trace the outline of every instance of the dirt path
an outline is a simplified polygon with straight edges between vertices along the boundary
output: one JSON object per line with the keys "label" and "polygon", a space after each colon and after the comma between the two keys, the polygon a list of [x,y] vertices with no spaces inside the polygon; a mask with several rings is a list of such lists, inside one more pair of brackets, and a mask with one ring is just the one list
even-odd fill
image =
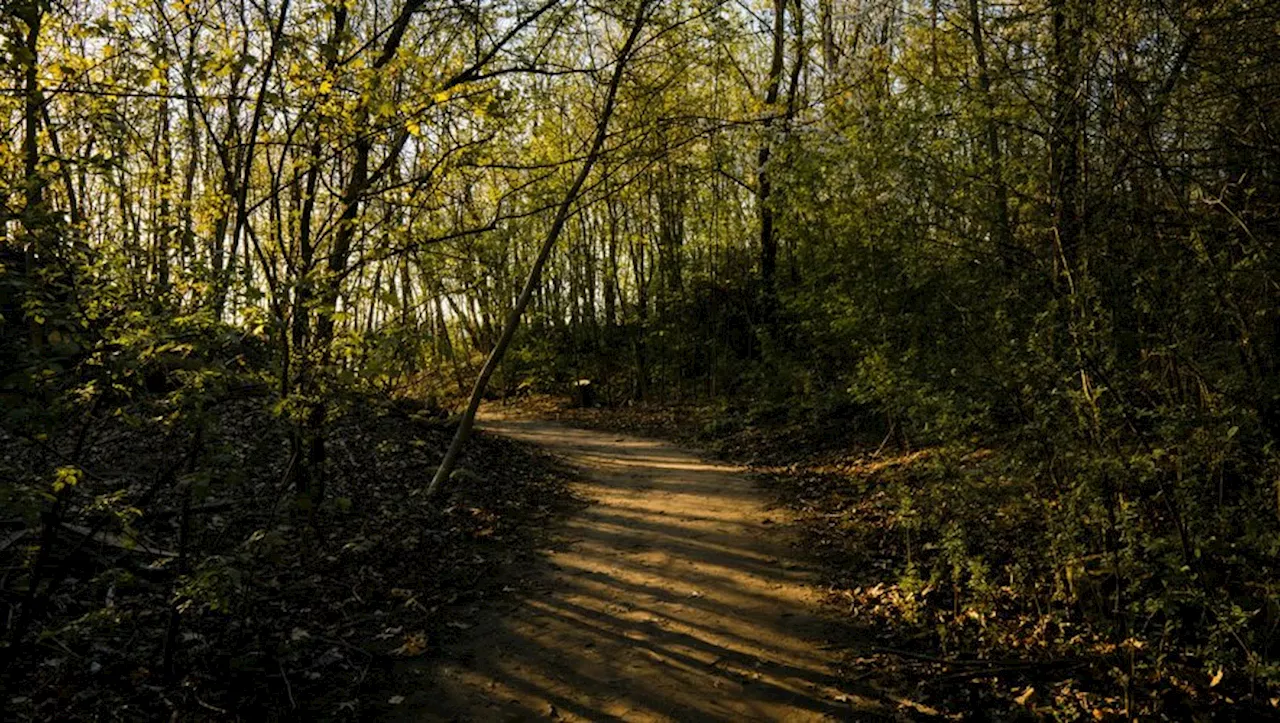
{"label": "dirt path", "polygon": [[543,719],[575,721],[809,721],[891,717],[892,706],[839,688],[829,671],[835,655],[822,649],[825,622],[818,614],[813,571],[800,562],[784,528],[784,512],[765,509],[762,495],[738,468],[708,462],[665,443],[532,421],[486,420],[482,428],[543,446],[584,471],[578,491],[591,503],[566,523],[561,543],[546,553],[546,571],[517,571],[511,582],[515,600],[500,610],[478,608],[470,626],[428,661],[397,677],[414,685],[392,715],[393,720],[489,721]]}

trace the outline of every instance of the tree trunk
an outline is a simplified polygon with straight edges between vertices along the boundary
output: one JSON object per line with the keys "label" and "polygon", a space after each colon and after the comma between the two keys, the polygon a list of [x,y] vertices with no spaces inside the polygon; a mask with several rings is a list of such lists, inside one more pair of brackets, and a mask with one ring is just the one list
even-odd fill
{"label": "tree trunk", "polygon": [[1000,257],[1008,267],[1012,261],[1013,244],[1008,201],[1008,192],[1004,180],[1003,158],[998,125],[995,116],[996,103],[992,95],[990,73],[986,55],[979,0],[969,0],[969,10],[971,22],[971,34],[978,74],[977,80],[986,115],[984,119],[986,151],[989,177],[991,186],[991,236]]}
{"label": "tree trunk", "polygon": [[1075,283],[1071,279],[1078,269],[1082,228],[1080,176],[1080,160],[1084,115],[1082,92],[1082,42],[1079,0],[1055,0],[1051,10],[1052,32],[1052,59],[1054,88],[1050,135],[1050,195],[1052,210],[1055,281],[1066,284],[1061,290],[1070,292]]}
{"label": "tree trunk", "polygon": [[776,283],[777,239],[774,227],[774,215],[771,205],[772,184],[769,169],[773,140],[771,136],[775,109],[778,99],[784,62],[786,0],[774,0],[774,18],[771,63],[764,97],[765,115],[763,122],[763,137],[757,160],[757,203],[759,210],[760,279],[766,316],[770,315],[776,294]]}
{"label": "tree trunk", "polygon": [[544,239],[521,293],[507,318],[502,334],[483,367],[472,391],[469,402],[449,448],[427,489],[428,496],[438,493],[444,480],[448,479],[456,465],[458,457],[474,426],[475,417],[485,390],[513,337],[522,315],[539,283],[542,270],[569,217],[580,192],[603,149],[623,72],[636,41],[641,33],[649,6],[648,0],[642,0],[626,40],[617,58],[592,144],[576,177],[560,203],[553,222]]}

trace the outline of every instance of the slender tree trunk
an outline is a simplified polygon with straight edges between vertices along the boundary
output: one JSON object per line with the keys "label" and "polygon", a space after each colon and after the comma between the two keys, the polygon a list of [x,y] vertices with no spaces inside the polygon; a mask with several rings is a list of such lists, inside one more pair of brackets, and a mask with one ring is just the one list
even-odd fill
{"label": "slender tree trunk", "polygon": [[618,252],[618,222],[616,205],[612,194],[606,193],[606,207],[608,215],[607,261],[608,265],[604,280],[604,288],[605,322],[607,330],[611,330],[617,326],[618,299],[620,292]]}
{"label": "slender tree trunk", "polygon": [[39,55],[39,40],[44,14],[44,8],[41,0],[32,0],[18,10],[18,16],[28,25],[23,44],[24,56],[21,61],[23,70],[23,92],[24,96],[22,153],[23,161],[23,179],[26,200],[22,214],[24,229],[28,234],[37,235],[43,225],[45,182],[39,169],[39,135],[43,101],[38,77]]}
{"label": "slender tree trunk", "polygon": [[[340,199],[341,212],[326,263],[327,279],[318,300],[319,304],[312,344],[322,367],[328,363],[335,332],[335,315],[352,248],[358,230],[363,198],[380,174],[395,165],[408,133],[401,130],[379,169],[371,170],[370,161],[373,145],[373,136],[363,133],[357,138],[353,165]],[[324,466],[326,458],[324,425],[327,417],[327,403],[321,399],[312,405],[307,415],[307,426],[310,439],[306,460],[309,488],[306,493],[316,502],[322,501],[325,494]],[[392,24],[378,56],[371,65],[371,70],[376,73],[387,65],[397,54],[410,20],[426,0],[409,0],[400,10]],[[357,112],[356,128],[364,128],[370,109],[363,102]]]}
{"label": "slender tree trunk", "polygon": [[[799,110],[801,76],[804,69],[807,50],[804,35],[804,10],[802,0],[795,0],[795,11],[792,16],[794,32],[794,55],[788,85],[784,118],[781,140],[785,143],[790,137],[796,116]],[[799,268],[794,256],[794,244],[788,250],[790,277],[789,282],[794,286],[798,286],[800,282]],[[772,205],[777,206],[778,200],[775,196]],[[775,231],[775,245],[778,244]],[[784,165],[789,164],[789,160]]]}
{"label": "slender tree trunk", "polygon": [[201,148],[195,96],[194,78],[195,46],[196,35],[193,28],[190,38],[182,73],[183,89],[185,94],[186,126],[188,137],[187,159],[184,171],[182,198],[180,213],[182,218],[182,234],[181,253],[184,266],[194,260],[196,255],[196,242],[194,228],[194,202],[195,184]]}
{"label": "slender tree trunk", "polygon": [[[819,21],[822,44],[822,54],[825,74],[829,83],[837,72],[839,59],[835,41],[833,4],[834,0],[819,0]],[[936,0],[934,6],[936,14]]]}
{"label": "slender tree trunk", "polygon": [[1004,179],[1003,158],[998,124],[995,115],[996,103],[991,90],[992,84],[987,60],[979,0],[969,0],[969,10],[971,22],[971,34],[978,74],[978,83],[986,116],[984,120],[987,161],[991,187],[991,235],[1000,256],[1009,266],[1013,249],[1012,230],[1010,223],[1008,193]]}
{"label": "slender tree trunk", "polygon": [[[209,242],[211,247],[210,253],[213,278],[211,305],[215,319],[221,320],[224,313],[232,263],[228,254],[227,238],[235,210],[225,207],[225,202],[219,204],[218,216]],[[228,102],[227,127],[220,145],[215,152],[222,168],[221,183],[223,198],[234,198],[236,186],[235,159],[230,150],[236,139],[235,126],[239,111],[234,96],[239,90],[234,79],[231,86],[232,98]]]}
{"label": "slender tree trunk", "polygon": [[632,50],[644,26],[649,7],[648,0],[641,1],[626,40],[617,58],[593,141],[580,170],[558,207],[555,218],[544,239],[521,293],[507,318],[502,334],[483,367],[472,391],[469,402],[449,448],[427,489],[428,496],[436,494],[455,468],[458,457],[473,428],[477,411],[488,383],[510,344],[522,316],[539,283],[542,271],[568,219],[580,192],[603,149],[621,80]]}
{"label": "slender tree trunk", "polygon": [[[290,6],[289,0],[284,0],[281,4],[275,25],[271,32],[269,49],[260,85],[250,121],[247,136],[241,140],[243,150],[240,156],[240,178],[236,187],[234,224],[232,228],[231,251],[234,254],[248,221],[247,204],[248,190],[252,180],[258,132],[264,110],[268,86],[276,60]],[[248,239],[245,241],[245,272],[251,276],[253,267]],[[274,298],[275,289],[271,291]]]}
{"label": "slender tree trunk", "polygon": [[652,267],[652,263],[646,263],[646,249],[643,239],[631,246],[632,269],[636,282],[636,323],[633,338],[634,353],[636,361],[636,374],[633,397],[638,402],[648,397],[650,372],[648,362],[649,300],[650,281],[651,273],[647,270]]}
{"label": "slender tree trunk", "polygon": [[167,81],[161,84],[161,91],[164,96],[159,104],[158,154],[160,158],[161,172],[157,191],[159,206],[157,215],[158,229],[154,243],[156,247],[155,256],[155,275],[159,292],[166,297],[170,284],[169,252],[176,225],[172,214],[171,201],[174,165],[169,113],[168,86]]}
{"label": "slender tree trunk", "polygon": [[[39,39],[45,8],[40,0],[32,0],[17,10],[17,15],[27,26],[27,33],[22,39],[24,54],[22,60],[24,101],[22,153],[25,203],[19,217],[23,231],[22,240],[25,246],[25,266],[26,278],[35,280],[38,265],[44,263],[49,239],[45,229],[47,222],[44,200],[44,180],[41,175],[39,160],[39,135],[42,101],[38,75],[39,52]],[[33,349],[42,349],[44,339],[43,326],[32,317],[28,317],[30,343]]]}
{"label": "slender tree trunk", "polygon": [[757,159],[757,187],[756,192],[759,218],[760,276],[764,306],[767,316],[771,316],[776,290],[777,237],[774,227],[774,215],[771,203],[772,183],[769,166],[773,143],[772,132],[784,65],[785,27],[787,0],[774,0],[774,17],[770,71],[766,85],[764,100],[765,117],[763,121],[763,136]]}
{"label": "slender tree trunk", "polygon": [[1082,61],[1082,45],[1081,0],[1054,0],[1051,8],[1053,81],[1054,85],[1050,135],[1050,196],[1052,208],[1055,279],[1065,283],[1066,291],[1075,285],[1071,279],[1078,269],[1082,225],[1080,177],[1080,156],[1083,134]]}

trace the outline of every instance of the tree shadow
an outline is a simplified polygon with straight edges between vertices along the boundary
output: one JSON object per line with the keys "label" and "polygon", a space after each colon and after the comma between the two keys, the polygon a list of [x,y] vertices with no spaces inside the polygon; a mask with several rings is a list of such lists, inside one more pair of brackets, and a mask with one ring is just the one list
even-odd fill
{"label": "tree shadow", "polygon": [[406,700],[384,711],[388,720],[467,721],[548,719],[596,721],[787,721],[901,718],[894,698],[874,689],[843,684],[830,670],[834,657],[822,647],[831,637],[848,637],[832,629],[837,623],[816,614],[814,567],[799,560],[790,535],[770,520],[759,493],[737,468],[713,464],[661,443],[571,429],[545,423],[504,420],[485,424],[491,430],[540,445],[584,469],[580,490],[593,503],[566,522],[558,543],[545,550],[539,569],[508,571],[515,592],[508,604],[475,610],[468,628],[435,645],[431,657],[403,665],[399,676]]}

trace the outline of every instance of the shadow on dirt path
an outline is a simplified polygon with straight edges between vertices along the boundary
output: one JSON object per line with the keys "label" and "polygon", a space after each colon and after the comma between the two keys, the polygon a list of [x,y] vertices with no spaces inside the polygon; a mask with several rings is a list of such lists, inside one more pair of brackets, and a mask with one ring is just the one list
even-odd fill
{"label": "shadow on dirt path", "polygon": [[813,568],[797,560],[782,510],[766,510],[762,494],[738,467],[706,462],[667,443],[566,427],[548,422],[489,418],[482,429],[539,445],[567,460],[583,472],[576,489],[590,503],[565,523],[556,549],[545,551],[546,570],[512,571],[512,599],[498,609],[478,609],[469,627],[427,660],[404,663],[396,675],[406,698],[389,712],[396,721],[490,721],[544,719],[578,721],[813,721],[894,717],[894,704],[869,691],[842,690],[830,671],[836,656],[822,648],[828,623],[820,616]]}

